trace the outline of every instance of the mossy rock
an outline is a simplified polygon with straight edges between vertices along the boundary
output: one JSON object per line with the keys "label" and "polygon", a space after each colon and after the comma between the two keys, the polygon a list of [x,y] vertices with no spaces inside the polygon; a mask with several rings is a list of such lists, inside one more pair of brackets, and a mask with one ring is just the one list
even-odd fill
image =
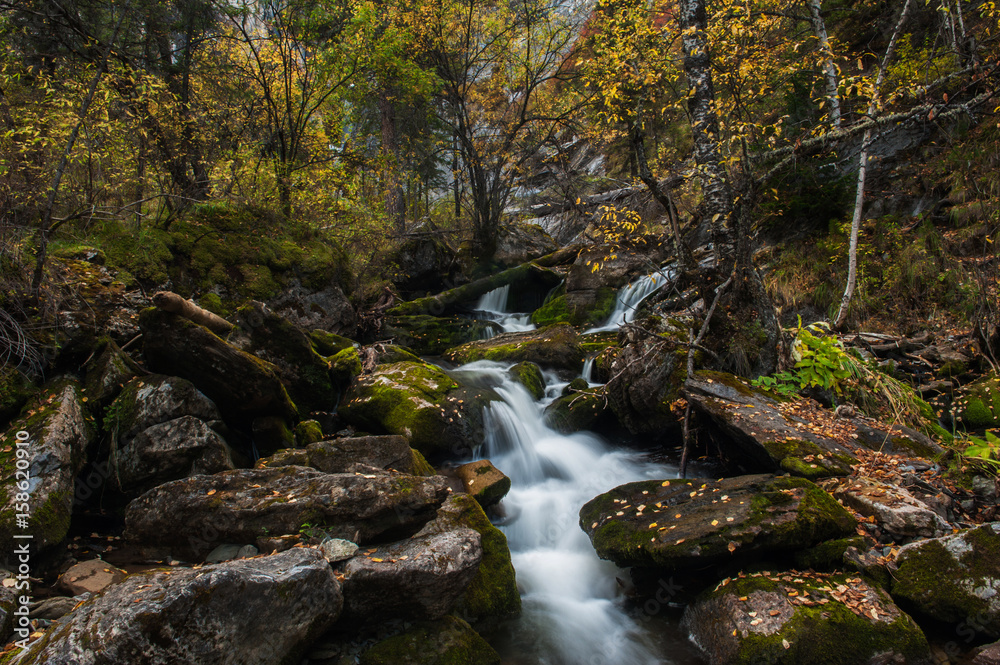
{"label": "mossy rock", "polygon": [[360,375],[362,370],[362,365],[360,355],[358,349],[352,346],[340,351],[328,359],[332,384],[342,390],[348,386],[356,376]]}
{"label": "mossy rock", "polygon": [[620,486],[587,502],[580,511],[580,524],[591,540],[599,556],[622,566],[656,567],[666,570],[684,570],[776,554],[786,555],[812,547],[822,541],[844,537],[853,532],[856,520],[827,493],[806,479],[765,475],[752,475],[715,480],[681,479],[636,482]]}
{"label": "mossy rock", "polygon": [[858,535],[842,538],[825,541],[807,549],[795,553],[794,560],[796,566],[806,569],[812,569],[820,571],[832,571],[843,567],[845,553],[850,546],[863,551],[867,545],[865,537]]}
{"label": "mossy rock", "polygon": [[437,475],[437,472],[432,465],[429,464],[423,454],[417,450],[411,448],[412,464],[411,473],[416,476],[427,477]]}
{"label": "mossy rock", "polygon": [[985,429],[1000,426],[1000,378],[992,375],[963,388],[960,395],[956,400],[961,409],[958,414],[959,419],[966,428],[973,430]]}
{"label": "mossy rock", "polygon": [[521,602],[506,536],[491,523],[479,503],[472,496],[459,494],[450,497],[438,510],[437,517],[426,525],[420,534],[441,533],[463,527],[471,528],[480,534],[483,556],[479,569],[456,609],[456,613],[477,626],[495,627],[500,620],[518,615],[521,610]]}
{"label": "mossy rock", "polygon": [[492,390],[467,388],[437,367],[419,362],[404,361],[387,365],[379,365],[374,372],[359,377],[351,387],[339,412],[344,421],[364,430],[376,433],[400,434],[408,438],[411,446],[428,456],[445,455],[459,456],[479,445],[484,436],[482,411],[486,404],[499,398]]}
{"label": "mossy rock", "polygon": [[991,523],[942,538],[920,541],[900,548],[895,561],[897,569],[893,574],[892,595],[902,605],[915,613],[951,624],[963,624],[994,639],[1000,637],[1000,571],[1000,523]]}
{"label": "mossy rock", "polygon": [[458,317],[439,317],[424,314],[420,315],[388,317],[383,328],[383,337],[393,338],[403,345],[422,355],[438,355],[451,348],[468,342],[485,338],[503,331],[495,322]]}
{"label": "mossy rock", "polygon": [[502,334],[487,340],[471,342],[450,350],[444,354],[446,359],[459,364],[463,364],[479,360],[489,360],[503,362],[517,362],[530,361],[542,367],[565,369],[578,372],[582,369],[584,355],[580,346],[579,336],[570,325],[557,325],[533,331]]}
{"label": "mossy rock", "polygon": [[320,423],[315,420],[305,420],[298,423],[294,428],[295,442],[300,447],[304,447],[310,444],[323,440],[324,436]]}
{"label": "mossy rock", "polygon": [[88,406],[93,410],[105,408],[113,401],[129,381],[145,372],[110,339],[106,339],[98,348],[98,353],[84,367],[85,372],[84,389],[88,402]]}
{"label": "mossy rock", "polygon": [[324,357],[328,357],[336,354],[355,345],[354,341],[346,337],[323,330],[317,329],[309,332],[309,338],[315,351],[320,355]]}
{"label": "mossy rock", "polygon": [[531,319],[537,326],[545,326],[562,323],[566,323],[579,328],[587,328],[599,325],[606,321],[614,309],[617,297],[617,290],[607,287],[600,287],[593,292],[593,297],[582,300],[578,298],[572,298],[567,295],[564,286],[549,297],[542,306],[533,313]]}
{"label": "mossy rock", "polygon": [[911,665],[930,665],[934,662],[927,639],[911,617],[897,607],[882,589],[850,574],[840,573],[833,574],[763,571],[729,578],[704,593],[685,609],[682,626],[702,648],[710,662],[722,665],[797,665],[801,663],[828,665],[848,665],[904,662]]}
{"label": "mossy rock", "polygon": [[680,397],[687,377],[687,348],[676,344],[678,340],[672,337],[650,336],[635,329],[627,328],[622,331],[623,345],[614,356],[609,373],[617,377],[615,381],[607,383],[606,393],[610,407],[622,425],[635,434],[661,433],[666,429],[679,425],[682,412],[677,410],[673,406]]}
{"label": "mossy rock", "polygon": [[309,336],[286,319],[270,310],[260,302],[252,301],[237,310],[236,317],[240,327],[229,337],[243,350],[267,361],[277,368],[278,375],[293,401],[304,413],[333,410],[336,406],[337,394],[332,384],[328,361],[314,350]]}
{"label": "mossy rock", "polygon": [[535,400],[539,400],[543,398],[545,394],[545,380],[540,367],[534,363],[529,361],[525,361],[515,365],[507,371],[513,380],[525,387]]}
{"label": "mossy rock", "polygon": [[602,355],[609,349],[617,349],[618,339],[618,332],[606,332],[588,333],[581,335],[581,348],[588,357],[595,357],[595,362],[597,357]]}
{"label": "mossy rock", "polygon": [[453,616],[448,616],[436,621],[417,623],[405,632],[383,640],[362,654],[359,661],[361,665],[500,665],[501,661],[499,654],[463,620]]}
{"label": "mossy rock", "polygon": [[32,395],[35,389],[31,382],[20,372],[11,365],[0,367],[0,426],[6,423],[18,413]]}
{"label": "mossy rock", "polygon": [[603,425],[614,421],[614,415],[609,408],[607,400],[600,389],[589,389],[581,392],[568,394],[558,398],[546,407],[544,416],[546,425],[561,433],[566,434],[597,429]]}

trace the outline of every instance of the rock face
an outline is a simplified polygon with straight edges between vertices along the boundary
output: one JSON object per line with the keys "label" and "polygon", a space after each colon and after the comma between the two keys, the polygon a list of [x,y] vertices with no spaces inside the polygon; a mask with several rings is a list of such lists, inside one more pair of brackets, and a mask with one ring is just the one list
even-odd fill
{"label": "rock face", "polygon": [[257,468],[272,468],[291,465],[305,466],[327,473],[345,473],[353,470],[354,466],[359,464],[386,470],[391,469],[412,475],[416,465],[414,455],[405,437],[396,435],[345,438],[320,441],[309,445],[302,449],[288,449],[258,461]]}
{"label": "rock face", "polygon": [[828,494],[806,479],[755,475],[715,480],[681,479],[636,482],[620,486],[584,505],[580,512],[580,525],[590,538],[599,556],[622,566],[640,566],[676,570],[696,568],[775,553],[787,553],[852,533],[856,521]]}
{"label": "rock face", "polygon": [[117,429],[119,441],[127,444],[138,434],[148,428],[184,416],[190,416],[206,422],[219,420],[221,416],[214,403],[201,392],[188,380],[178,377],[155,374],[134,379],[127,384],[110,408],[107,417],[110,427]]}
{"label": "rock face", "polygon": [[717,372],[699,371],[685,385],[684,394],[698,412],[710,418],[720,429],[729,454],[750,471],[771,471],[779,468],[793,474],[809,478],[850,474],[850,465],[857,462],[852,451],[859,447],[893,453],[933,456],[943,451],[926,436],[911,429],[900,427],[887,428],[867,418],[835,418],[833,413],[807,400],[783,402],[747,385],[732,375]]}
{"label": "rock face", "polygon": [[126,511],[126,539],[143,546],[165,548],[177,556],[202,557],[220,543],[254,543],[261,535],[276,536],[298,533],[305,523],[320,528],[332,536],[348,539],[361,544],[417,530],[434,515],[449,493],[446,479],[438,476],[428,478],[403,475],[326,474],[296,465],[272,469],[235,470],[208,476],[196,476],[163,484],[130,503]]}
{"label": "rock face", "polygon": [[333,410],[338,396],[331,382],[328,362],[314,350],[310,338],[301,330],[259,302],[252,301],[237,311],[238,328],[230,338],[230,342],[245,351],[272,364],[293,401],[303,413]]}
{"label": "rock face", "polygon": [[498,503],[507,494],[511,486],[511,480],[499,470],[487,459],[462,465],[456,469],[456,474],[462,481],[467,493],[475,498],[484,508]]}
{"label": "rock face", "polygon": [[150,369],[186,378],[215,402],[225,418],[234,425],[245,427],[258,416],[276,416],[290,419],[297,416],[297,412],[272,365],[240,350],[224,341],[206,329],[174,315],[154,309],[146,309],[140,316],[140,325],[143,331],[143,353]]}
{"label": "rock face", "polygon": [[[93,432],[86,420],[78,384],[68,381],[58,381],[43,387],[37,402],[27,411],[28,415],[13,422],[0,442],[6,452],[0,453],[0,546],[6,558],[15,550],[14,534],[31,534],[31,551],[38,552],[59,543],[67,534],[74,498],[74,481],[86,461],[86,450],[93,438]],[[30,513],[27,529],[17,527],[16,514]],[[23,430],[29,434],[26,446],[17,446],[17,432]]]}
{"label": "rock face", "polygon": [[417,535],[421,536],[447,532],[462,528],[469,528],[479,533],[482,550],[482,560],[476,572],[455,609],[456,613],[479,626],[485,623],[491,625],[500,620],[515,616],[521,612],[521,602],[506,536],[490,522],[480,505],[468,495],[456,495],[451,497],[439,508],[436,518],[425,525]]}
{"label": "rock face", "polygon": [[526,332],[504,333],[488,339],[468,343],[444,353],[446,359],[459,364],[482,360],[519,363],[525,361],[533,362],[543,367],[579,371],[583,365],[584,356],[579,337],[572,327],[564,324]]}
{"label": "rock face", "polygon": [[404,292],[417,293],[436,290],[451,280],[458,267],[455,258],[455,252],[438,236],[428,233],[410,237],[402,243],[397,251],[395,260],[400,272],[392,278],[394,284]]}
{"label": "rock face", "polygon": [[498,232],[497,247],[493,259],[502,266],[515,266],[547,255],[559,249],[558,243],[543,229],[539,225],[526,223],[503,225]]}
{"label": "rock face", "polygon": [[339,586],[327,561],[315,550],[296,548],[280,554],[213,565],[196,570],[177,568],[133,575],[83,604],[31,646],[19,662],[25,665],[174,665],[181,663],[224,665],[290,665],[298,662],[305,647],[338,618],[343,602]]}
{"label": "rock face", "polygon": [[461,528],[446,532],[420,536],[377,548],[372,552],[351,558],[344,566],[344,621],[350,624],[378,623],[390,619],[422,620],[440,618],[449,612],[459,600],[474,577],[482,557],[479,533],[471,529]]}
{"label": "rock face", "polygon": [[357,327],[358,319],[356,311],[339,285],[330,284],[318,291],[307,291],[293,279],[288,289],[269,302],[276,313],[287,319],[298,328],[306,330],[319,329],[344,335],[353,335]]}
{"label": "rock face", "polygon": [[926,638],[910,617],[901,611],[882,590],[848,574],[792,573],[756,573],[725,580],[714,589],[704,593],[685,609],[681,624],[711,663],[719,665],[824,663],[830,665],[904,665],[930,665],[934,662]]}
{"label": "rock face", "polygon": [[892,595],[903,606],[915,613],[953,624],[962,623],[967,627],[995,638],[1000,637],[1000,523],[991,523],[950,536],[913,543],[900,549],[895,562],[898,569],[893,572]]}
{"label": "rock face", "polygon": [[437,621],[422,622],[402,633],[381,641],[363,654],[359,661],[361,665],[445,665],[452,663],[467,665],[500,665],[501,661],[499,654],[463,620],[453,616],[447,616]]}
{"label": "rock face", "polygon": [[951,531],[951,526],[942,518],[925,504],[915,498],[904,488],[867,478],[852,477],[845,479],[833,479],[823,483],[824,488],[845,505],[857,511],[863,516],[874,517],[879,525],[898,542],[904,542],[918,538],[929,538],[943,535]]}
{"label": "rock face", "polygon": [[91,408],[99,407],[104,408],[118,395],[124,385],[143,372],[112,340],[107,340],[103,346],[85,366],[85,380],[84,384],[88,398],[92,403]]}
{"label": "rock face", "polygon": [[614,357],[609,372],[614,378],[608,382],[606,390],[611,409],[625,427],[634,433],[658,432],[677,423],[679,419],[671,410],[671,403],[680,397],[680,391],[686,377],[687,349],[672,344],[665,338],[644,334],[637,328],[627,327],[622,330],[623,347]]}
{"label": "rock face", "polygon": [[345,422],[370,431],[404,435],[411,445],[425,455],[448,454],[460,456],[482,441],[484,436],[482,414],[483,408],[488,402],[499,398],[491,391],[465,387],[438,368],[422,363],[403,361],[377,367],[373,373],[360,376],[347,394],[339,412]]}
{"label": "rock face", "polygon": [[508,370],[509,376],[524,387],[535,400],[539,400],[543,398],[545,394],[545,379],[541,369],[538,365],[532,362],[525,361],[515,365]]}
{"label": "rock face", "polygon": [[503,331],[495,322],[465,318],[456,316],[440,317],[422,314],[420,315],[387,317],[382,332],[382,337],[389,338],[421,355],[438,355],[455,346],[485,337],[488,333],[494,335]]}
{"label": "rock face", "polygon": [[184,416],[146,428],[132,439],[129,443],[116,449],[112,457],[112,467],[115,471],[110,478],[124,491],[144,491],[168,481],[196,474],[211,474],[235,468],[228,445],[218,434],[202,421],[192,416]]}

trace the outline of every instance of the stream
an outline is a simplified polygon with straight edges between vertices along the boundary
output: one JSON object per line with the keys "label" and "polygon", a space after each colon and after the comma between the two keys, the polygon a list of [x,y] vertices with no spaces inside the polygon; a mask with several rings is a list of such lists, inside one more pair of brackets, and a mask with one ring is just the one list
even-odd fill
{"label": "stream", "polygon": [[[612,444],[594,433],[561,434],[544,425],[544,408],[560,395],[565,383],[554,372],[545,372],[546,396],[537,401],[507,374],[511,363],[477,361],[450,371],[463,382],[494,389],[503,400],[488,407],[485,414],[487,437],[476,459],[487,458],[512,479],[512,487],[502,504],[507,517],[500,527],[507,537],[522,598],[522,616],[504,627],[494,641],[505,665],[636,665],[687,664],[700,662],[694,647],[690,645],[673,620],[664,620],[665,602],[628,609],[622,590],[628,585],[629,573],[598,557],[578,522],[578,512],[584,503],[620,484],[639,480],[677,477],[677,467],[650,459],[649,455]],[[611,319],[600,330],[612,330],[629,320],[639,302],[659,287],[652,278],[643,278],[623,289]],[[531,329],[529,315],[506,312],[507,287],[485,295],[478,306],[507,331]]]}

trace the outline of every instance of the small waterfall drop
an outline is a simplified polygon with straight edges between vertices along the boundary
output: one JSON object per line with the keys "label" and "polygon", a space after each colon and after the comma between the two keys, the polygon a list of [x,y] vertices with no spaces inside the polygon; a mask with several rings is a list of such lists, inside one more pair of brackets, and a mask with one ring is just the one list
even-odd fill
{"label": "small waterfall drop", "polygon": [[483,317],[496,322],[502,327],[504,332],[517,332],[533,330],[537,327],[531,322],[531,313],[511,313],[507,309],[510,285],[508,284],[488,292],[481,297],[475,308]]}
{"label": "small waterfall drop", "polygon": [[603,325],[587,330],[585,334],[598,332],[615,331],[623,325],[631,322],[634,318],[636,309],[642,301],[667,283],[668,278],[660,271],[644,276],[623,287],[618,294],[615,307],[608,319]]}
{"label": "small waterfall drop", "polygon": [[[526,389],[507,375],[510,365],[480,360],[452,371],[479,385],[492,385],[503,401],[491,403],[484,413],[487,435],[481,453],[512,479],[512,487],[503,504],[508,517],[504,527],[522,595],[523,614],[500,635],[497,646],[508,663],[519,665],[661,665],[668,663],[654,636],[624,610],[616,596],[621,572],[615,565],[599,559],[577,520],[581,506],[596,496],[626,482],[677,476],[676,467],[646,461],[641,453],[613,448],[594,433],[581,432],[564,436],[545,425],[543,415],[548,398],[535,402]],[[546,377],[550,383],[558,379],[551,374]]]}

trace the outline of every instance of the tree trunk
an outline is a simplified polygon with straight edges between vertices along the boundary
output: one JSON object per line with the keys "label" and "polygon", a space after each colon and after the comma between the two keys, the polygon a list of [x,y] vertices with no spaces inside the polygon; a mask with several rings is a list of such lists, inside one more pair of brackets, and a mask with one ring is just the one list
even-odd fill
{"label": "tree trunk", "polygon": [[704,216],[708,217],[718,268],[727,273],[734,263],[734,240],[731,225],[732,195],[721,160],[718,144],[719,125],[714,105],[714,90],[706,35],[707,19],[704,0],[680,0],[680,23],[683,36],[684,66],[689,88],[688,106],[694,145],[694,155],[702,183]]}
{"label": "tree trunk", "polygon": [[399,172],[400,152],[396,128],[396,115],[393,101],[390,96],[389,86],[380,85],[377,100],[381,122],[381,134],[383,153],[385,161],[386,214],[396,232],[400,234],[405,233],[405,202],[401,185]]}
{"label": "tree trunk", "polygon": [[829,113],[831,125],[836,128],[841,127],[841,112],[837,69],[834,62],[824,19],[821,14],[821,0],[809,0],[808,4],[810,11],[812,27],[818,41],[819,48],[823,58],[823,68],[826,86],[826,95],[830,109]]}
{"label": "tree trunk", "polygon": [[[847,284],[833,326],[837,330],[843,330],[857,283],[857,240],[865,198],[865,184],[872,132],[870,128],[865,131],[860,154],[855,205],[852,218]],[[912,5],[912,0],[906,0],[904,6],[879,67],[868,109],[868,117],[874,117],[880,105],[880,94],[887,67],[893,55],[897,41]]]}

